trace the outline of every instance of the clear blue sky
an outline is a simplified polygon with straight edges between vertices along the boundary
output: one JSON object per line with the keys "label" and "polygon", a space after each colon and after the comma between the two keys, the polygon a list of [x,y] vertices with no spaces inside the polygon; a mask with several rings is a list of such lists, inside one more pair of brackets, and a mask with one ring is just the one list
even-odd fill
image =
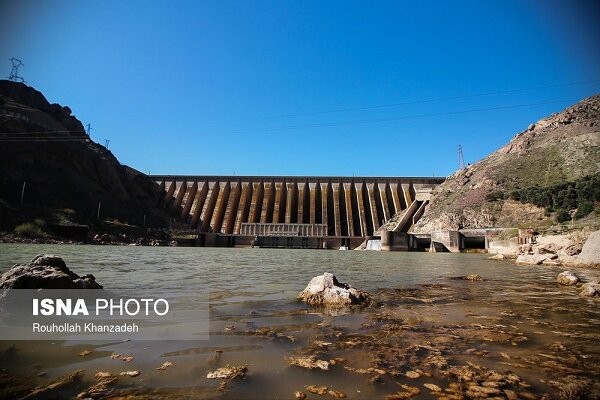
{"label": "clear blue sky", "polygon": [[[457,167],[457,145],[462,143],[466,162],[473,162],[491,153],[532,122],[600,91],[600,19],[598,1],[301,1],[15,1],[0,2],[0,72],[6,77],[10,71],[9,57],[21,58],[26,66],[20,71],[28,83],[44,93],[49,101],[69,105],[84,124],[92,123],[92,138],[101,143],[110,138],[110,149],[122,162],[147,173],[174,174],[341,175],[391,176],[450,175]],[[537,105],[464,113],[452,112],[531,104]]]}

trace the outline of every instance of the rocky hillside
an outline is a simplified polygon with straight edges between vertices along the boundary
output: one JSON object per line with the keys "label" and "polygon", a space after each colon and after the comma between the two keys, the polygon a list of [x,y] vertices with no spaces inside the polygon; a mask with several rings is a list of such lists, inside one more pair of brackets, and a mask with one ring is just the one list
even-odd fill
{"label": "rocky hillside", "polygon": [[[64,225],[95,224],[99,201],[101,219],[116,220],[142,226],[145,214],[148,227],[168,227],[169,214],[155,183],[144,175],[119,163],[112,153],[102,146],[93,142],[86,134],[82,123],[71,114],[71,109],[57,104],[50,104],[40,92],[24,84],[0,80],[0,230],[11,231],[15,226],[36,219],[39,227],[45,224],[59,226]],[[25,181],[24,202],[21,206],[21,193]]]}
{"label": "rocky hillside", "polygon": [[[419,232],[429,232],[437,230],[489,227],[527,227],[542,228],[552,225],[556,216],[541,207],[508,199],[496,199],[504,193],[536,187],[544,188],[564,182],[570,182],[582,177],[600,173],[600,95],[595,95],[559,112],[530,125],[526,130],[517,134],[508,144],[484,159],[448,177],[447,181],[435,189],[432,200],[423,216],[413,230]],[[597,212],[587,217],[595,224]]]}

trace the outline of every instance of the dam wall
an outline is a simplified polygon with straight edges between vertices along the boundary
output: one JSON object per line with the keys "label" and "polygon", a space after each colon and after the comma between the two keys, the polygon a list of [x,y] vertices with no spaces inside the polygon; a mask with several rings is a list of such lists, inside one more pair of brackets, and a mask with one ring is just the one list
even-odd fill
{"label": "dam wall", "polygon": [[446,179],[442,178],[422,177],[349,177],[251,176],[191,176],[151,175],[152,179],[159,185],[164,194],[164,201],[185,220],[188,227],[202,234],[243,235],[242,226],[248,229],[247,224],[305,224],[323,226],[323,238],[364,238],[372,236],[382,225],[396,214],[410,207],[417,199],[418,193],[432,189]]}

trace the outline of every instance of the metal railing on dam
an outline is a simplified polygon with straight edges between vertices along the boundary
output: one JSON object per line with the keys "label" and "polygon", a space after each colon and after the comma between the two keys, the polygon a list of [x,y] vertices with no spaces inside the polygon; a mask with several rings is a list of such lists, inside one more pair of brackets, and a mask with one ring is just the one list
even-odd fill
{"label": "metal railing on dam", "polygon": [[295,224],[321,224],[326,226],[326,237],[369,237],[384,223],[397,213],[409,207],[421,193],[443,182],[446,178],[424,177],[359,177],[275,176],[192,176],[150,175],[164,192],[164,200],[175,210],[179,210],[182,218],[188,222],[190,227],[201,233],[218,233],[228,235],[242,235],[241,224],[270,224],[274,223]]}

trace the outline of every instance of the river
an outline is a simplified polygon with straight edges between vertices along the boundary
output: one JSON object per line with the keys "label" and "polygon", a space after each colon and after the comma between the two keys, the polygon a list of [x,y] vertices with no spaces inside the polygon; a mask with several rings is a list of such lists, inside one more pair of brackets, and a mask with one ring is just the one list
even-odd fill
{"label": "river", "polygon": [[[57,254],[78,274],[93,273],[99,283],[110,289],[129,289],[195,287],[210,291],[210,340],[184,341],[135,341],[116,342],[22,341],[0,342],[0,365],[5,371],[2,384],[15,387],[44,385],[72,371],[85,369],[83,381],[62,388],[59,395],[69,399],[90,387],[98,370],[116,374],[130,369],[141,372],[137,377],[121,377],[111,384],[107,393],[146,396],[150,398],[199,398],[246,399],[293,398],[297,390],[313,398],[332,398],[341,393],[352,399],[435,398],[437,388],[450,398],[476,393],[505,398],[538,398],[545,393],[594,390],[593,383],[600,381],[600,312],[597,299],[580,298],[575,287],[558,287],[555,276],[563,269],[549,266],[519,266],[509,262],[487,260],[487,255],[436,253],[302,250],[0,244],[0,272],[8,270],[13,264],[26,262],[39,253]],[[333,310],[313,308],[295,300],[311,278],[326,271],[334,273],[339,280],[370,292],[374,301],[367,307]],[[205,378],[208,372],[227,365],[247,365],[245,378],[222,382]],[[330,362],[328,370],[302,368],[288,363],[292,356],[316,358]],[[321,396],[309,392],[308,385],[335,391]],[[478,273],[485,280],[474,282],[454,278]],[[583,280],[598,276],[598,271],[580,270]],[[113,354],[134,356],[130,363],[109,357]],[[167,361],[173,364],[164,370],[155,369]],[[92,352],[80,357],[83,350]]]}

